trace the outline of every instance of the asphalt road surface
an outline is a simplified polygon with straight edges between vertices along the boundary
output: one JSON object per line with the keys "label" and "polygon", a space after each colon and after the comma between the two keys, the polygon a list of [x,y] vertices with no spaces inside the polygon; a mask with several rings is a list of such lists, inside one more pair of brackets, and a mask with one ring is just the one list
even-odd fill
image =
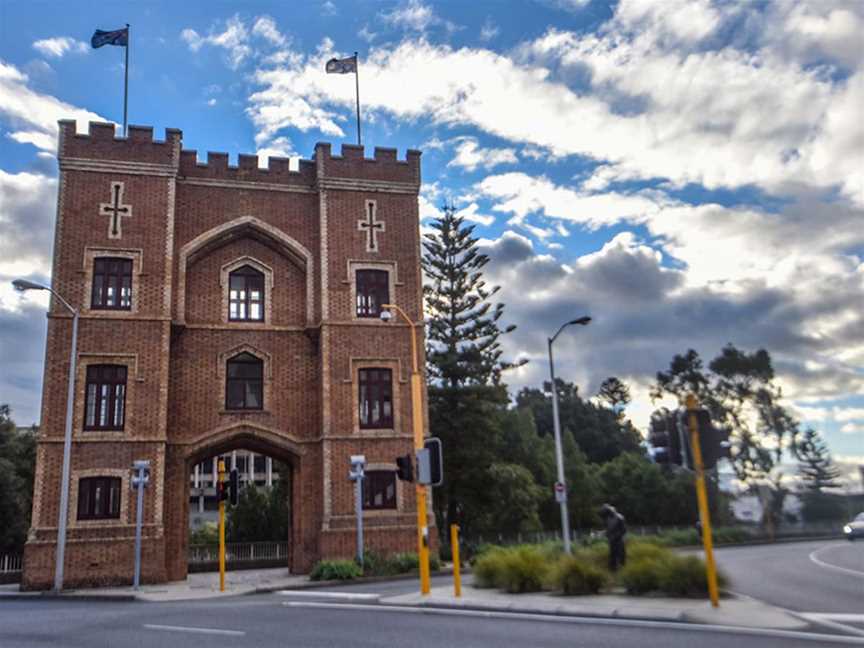
{"label": "asphalt road surface", "polygon": [[840,539],[835,541],[822,541],[721,548],[716,550],[717,565],[730,577],[729,589],[786,609],[808,613],[855,614],[864,616],[864,541],[852,542]]}
{"label": "asphalt road surface", "polygon": [[713,631],[687,625],[594,620],[570,621],[524,618],[486,618],[477,615],[425,614],[342,604],[292,603],[282,596],[260,595],[205,601],[163,603],[26,600],[0,602],[0,644],[3,648],[60,647],[102,648],[115,647],[178,648],[182,646],[281,647],[363,647],[425,648],[520,647],[615,648],[628,646],[674,648],[745,646],[757,648],[798,648],[828,645],[824,637],[806,639],[796,633],[763,635],[737,631]]}

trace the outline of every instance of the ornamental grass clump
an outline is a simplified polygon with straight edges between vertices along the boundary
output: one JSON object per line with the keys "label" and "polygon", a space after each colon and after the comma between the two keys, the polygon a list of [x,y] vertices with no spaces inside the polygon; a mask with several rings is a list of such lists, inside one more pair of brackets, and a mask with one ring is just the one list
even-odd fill
{"label": "ornamental grass clump", "polygon": [[[708,592],[705,562],[696,556],[681,556],[663,547],[647,543],[632,543],[628,548],[628,562],[618,575],[619,580],[630,594],[640,595],[655,592],[676,596],[703,596]],[[718,584],[721,588],[727,583],[723,573],[718,573]]]}
{"label": "ornamental grass clump", "polygon": [[501,562],[501,570],[498,576],[497,585],[509,593],[521,593],[541,591],[549,569],[550,563],[544,551],[536,546],[520,546],[506,551]]}
{"label": "ornamental grass clump", "polygon": [[562,592],[566,595],[580,595],[597,594],[607,583],[608,575],[606,571],[592,562],[578,555],[570,556],[561,556],[549,571],[546,583],[548,589]]}
{"label": "ornamental grass clump", "polygon": [[359,565],[353,560],[324,560],[319,562],[314,566],[310,575],[310,580],[316,581],[327,580],[350,580],[362,576],[363,572]]}

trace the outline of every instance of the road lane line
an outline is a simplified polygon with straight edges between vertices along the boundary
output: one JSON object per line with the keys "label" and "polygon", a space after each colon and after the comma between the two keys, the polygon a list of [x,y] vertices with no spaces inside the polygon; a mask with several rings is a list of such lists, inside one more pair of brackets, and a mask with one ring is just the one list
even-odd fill
{"label": "road lane line", "polygon": [[794,639],[805,641],[816,641],[823,645],[830,643],[864,646],[864,637],[860,638],[846,635],[832,635],[785,630],[677,622],[622,619],[612,619],[600,617],[580,617],[508,612],[405,606],[382,604],[375,605],[319,602],[286,601],[281,604],[286,607],[303,608],[334,609],[453,616],[459,616],[526,621],[534,621],[588,625],[599,625],[622,626],[663,629],[687,630],[695,632],[707,632],[752,635]]}
{"label": "road lane line", "polygon": [[245,636],[246,632],[244,631],[230,630],[210,628],[193,627],[150,624],[143,624],[143,627],[152,630],[183,632],[201,634],[210,634],[230,636]]}
{"label": "road lane line", "polygon": [[837,566],[826,562],[818,558],[817,555],[826,550],[837,546],[839,545],[827,545],[815,550],[808,555],[811,562],[826,569],[859,577],[864,578],[864,572]]}
{"label": "road lane line", "polygon": [[381,594],[367,593],[329,592],[321,592],[302,590],[278,590],[274,594],[285,596],[304,598],[325,598],[349,601],[363,601],[370,602],[380,600]]}
{"label": "road lane line", "polygon": [[864,637],[864,630],[827,618],[823,615],[810,613],[792,613],[816,625],[819,625],[836,630]]}
{"label": "road lane line", "polygon": [[812,616],[824,619],[843,622],[843,621],[864,624],[864,614],[844,613],[805,613]]}

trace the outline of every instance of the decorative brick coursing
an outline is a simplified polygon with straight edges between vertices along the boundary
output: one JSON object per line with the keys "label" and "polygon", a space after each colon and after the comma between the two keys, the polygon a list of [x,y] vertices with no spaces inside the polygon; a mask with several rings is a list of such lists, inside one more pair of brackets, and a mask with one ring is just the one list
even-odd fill
{"label": "decorative brick coursing", "polygon": [[[129,138],[117,138],[113,124],[91,124],[88,134],[76,134],[74,122],[60,122],[58,207],[53,269],[54,287],[74,306],[82,309],[79,333],[70,512],[75,513],[77,480],[83,475],[116,475],[124,479],[122,518],[104,523],[69,523],[66,585],[79,586],[132,582],[134,492],[127,487],[134,459],[151,460],[151,484],[145,493],[143,580],[151,582],[185,578],[188,540],[189,474],[196,461],[244,447],[290,464],[292,489],[291,570],[303,573],[321,558],[354,555],[353,490],[347,474],[351,454],[365,454],[370,465],[392,469],[395,458],[412,450],[409,328],[402,323],[356,318],[354,272],[361,267],[389,269],[391,297],[417,323],[423,322],[417,194],[420,186],[419,153],[409,151],[404,161],[391,149],[376,149],[372,160],[358,147],[344,146],[339,157],[325,144],[316,145],[314,160],[301,161],[299,171],[291,171],[286,161],[271,158],[267,169],[259,169],[255,156],[240,156],[238,167],[229,166],[227,154],[209,154],[201,165],[194,151],[182,151],[182,133],[169,129],[163,141],[154,141],[151,128],[129,127]],[[59,304],[52,304],[48,324],[41,432],[38,442],[32,526],[25,551],[24,588],[48,588],[52,583],[61,471],[71,320]],[[126,425],[122,431],[83,431],[85,366],[95,361],[127,365]],[[416,551],[416,490],[399,482],[396,510],[365,513],[367,546],[380,551]],[[357,424],[356,369],[362,365],[393,368],[394,429],[361,432]],[[89,311],[93,257],[108,254],[133,258],[133,305],[129,312]],[[225,411],[225,360],[243,349],[265,360],[264,410]],[[267,275],[266,314],[262,323],[228,322],[226,274],[246,261]],[[134,216],[123,220],[121,239],[109,239],[107,216],[99,214],[112,183],[121,183]],[[375,250],[367,249],[367,233],[357,226],[373,201],[376,220],[386,223]],[[422,353],[423,338],[420,324],[417,339]]]}

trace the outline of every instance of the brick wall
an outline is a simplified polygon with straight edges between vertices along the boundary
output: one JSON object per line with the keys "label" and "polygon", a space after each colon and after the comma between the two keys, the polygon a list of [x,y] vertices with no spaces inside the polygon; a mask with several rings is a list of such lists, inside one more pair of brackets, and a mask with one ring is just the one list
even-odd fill
{"label": "brick wall", "polygon": [[[157,582],[186,576],[189,472],[196,461],[243,446],[288,462],[293,469],[291,569],[302,573],[319,559],[354,554],[353,484],[347,479],[350,455],[364,453],[370,463],[386,468],[412,448],[409,327],[354,317],[354,273],[357,267],[383,268],[391,272],[391,298],[416,322],[422,321],[417,194],[420,180],[419,153],[411,151],[400,161],[394,149],[375,149],[373,159],[365,159],[361,148],[344,145],[339,157],[324,143],[293,172],[284,160],[271,159],[267,169],[259,169],[256,157],[240,155],[237,168],[228,165],[227,154],[210,153],[202,164],[196,151],[181,151],[182,133],[169,129],[163,142],[153,140],[152,129],[132,127],[128,139],[114,137],[113,125],[91,124],[89,134],[77,134],[73,122],[61,122],[59,200],[53,284],[81,313],[72,458],[72,498],[80,476],[117,475],[124,480],[120,519],[95,523],[76,521],[77,501],[70,504],[66,584],[79,586],[131,582],[135,500],[127,484],[133,459],[151,459],[153,474],[145,499],[144,582]],[[53,578],[71,321],[59,304],[53,304],[49,320],[41,434],[38,449],[33,523],[25,553],[24,588],[48,588]],[[83,431],[85,366],[97,362],[127,365],[126,420],[123,431]],[[396,510],[366,512],[366,545],[380,551],[416,551],[416,500],[414,486],[399,483]],[[367,431],[357,425],[357,370],[364,366],[392,367],[396,420],[392,429]],[[93,259],[104,255],[129,257],[134,267],[132,310],[107,312],[89,309]],[[266,275],[266,319],[258,324],[227,321],[226,273],[246,260]],[[225,361],[242,350],[264,360],[264,407],[260,412],[225,410]],[[104,210],[122,183],[122,203],[132,211],[116,232]],[[379,227],[374,247],[357,222],[366,220],[372,207]],[[422,326],[417,337],[422,356]]]}

